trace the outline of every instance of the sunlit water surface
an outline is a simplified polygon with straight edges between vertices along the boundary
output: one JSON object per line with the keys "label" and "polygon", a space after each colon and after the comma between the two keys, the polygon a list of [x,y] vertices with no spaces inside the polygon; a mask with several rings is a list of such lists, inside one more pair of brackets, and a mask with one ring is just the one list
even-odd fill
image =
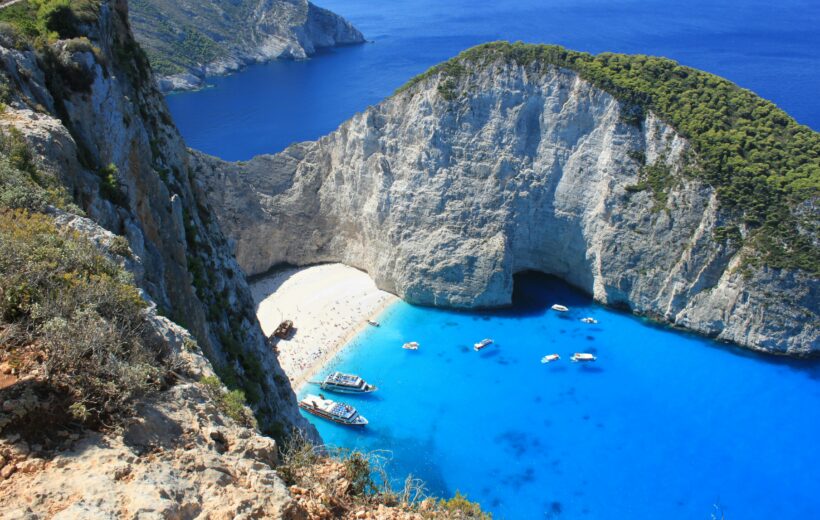
{"label": "sunlit water surface", "polygon": [[[500,518],[709,519],[717,503],[731,520],[820,518],[820,366],[816,363],[772,359],[651,324],[644,320],[603,307],[559,281],[534,274],[517,278],[515,307],[503,311],[468,313],[438,310],[397,303],[380,317],[382,327],[365,330],[326,368],[358,373],[380,388],[371,396],[342,396],[371,421],[365,429],[352,429],[309,416],[327,444],[365,450],[391,450],[390,472],[397,477],[411,473],[425,479],[431,492],[449,497],[458,488]],[[570,362],[573,352],[592,352],[599,360],[588,365]],[[492,337],[496,343],[480,352],[472,350],[473,342]],[[413,339],[422,345],[417,352],[405,351],[400,345]],[[542,365],[541,357],[557,352],[562,360]],[[571,307],[567,314],[548,309],[555,302]],[[582,324],[581,317],[596,317],[598,325]],[[320,390],[308,385],[299,395]]]}

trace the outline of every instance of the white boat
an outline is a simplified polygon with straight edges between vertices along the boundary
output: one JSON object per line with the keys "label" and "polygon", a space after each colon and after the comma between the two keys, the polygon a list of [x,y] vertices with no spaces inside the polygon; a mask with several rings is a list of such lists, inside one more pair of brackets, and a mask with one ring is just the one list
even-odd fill
{"label": "white boat", "polygon": [[489,339],[484,339],[480,342],[474,344],[474,349],[475,351],[479,351],[493,343],[493,340],[488,338]]}
{"label": "white boat", "polygon": [[560,360],[560,356],[557,354],[551,354],[545,356],[541,358],[541,364],[545,364],[549,363],[553,361]]}
{"label": "white boat", "polygon": [[324,390],[342,393],[369,393],[378,390],[376,386],[369,384],[359,376],[351,374],[346,374],[338,371],[329,375],[320,383],[320,387]]}
{"label": "white boat", "polygon": [[380,327],[380,323],[376,321],[368,319],[367,322],[370,325],[374,327]]}
{"label": "white boat", "polygon": [[418,350],[419,346],[418,342],[412,341],[414,342],[409,342],[402,345],[402,348],[406,350]]}
{"label": "white boat", "polygon": [[584,317],[586,318],[582,318],[580,321],[587,324],[597,324],[598,322],[597,320],[591,317]]}
{"label": "white boat", "polygon": [[324,398],[324,397],[313,395],[308,395],[299,402],[299,407],[307,412],[322,418],[327,419],[339,424],[354,426],[363,426],[368,424],[368,420],[364,416],[360,415],[356,409],[349,405]]}
{"label": "white boat", "polygon": [[569,308],[565,306],[559,304],[555,304],[551,306],[551,309],[557,311],[561,312],[565,312],[569,311]]}
{"label": "white boat", "polygon": [[587,353],[574,353],[571,359],[574,362],[588,362],[595,361],[598,359],[594,355]]}

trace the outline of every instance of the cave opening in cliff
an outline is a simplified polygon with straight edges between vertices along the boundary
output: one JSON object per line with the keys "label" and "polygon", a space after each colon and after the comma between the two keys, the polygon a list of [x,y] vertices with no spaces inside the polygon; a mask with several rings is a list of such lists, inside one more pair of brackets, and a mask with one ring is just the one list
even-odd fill
{"label": "cave opening in cliff", "polygon": [[514,274],[512,304],[517,311],[540,313],[554,304],[560,304],[569,307],[587,306],[592,302],[592,298],[581,290],[573,286],[557,276],[534,270],[526,270]]}

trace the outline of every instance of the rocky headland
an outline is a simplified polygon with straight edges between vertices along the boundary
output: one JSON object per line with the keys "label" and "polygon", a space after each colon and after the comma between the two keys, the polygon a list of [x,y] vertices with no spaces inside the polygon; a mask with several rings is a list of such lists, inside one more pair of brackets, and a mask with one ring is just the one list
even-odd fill
{"label": "rocky headland", "polygon": [[345,19],[306,0],[244,0],[232,2],[206,1],[131,0],[130,5],[132,22],[136,38],[147,52],[157,76],[159,87],[163,91],[196,89],[202,87],[207,77],[232,73],[250,64],[279,59],[305,59],[321,48],[361,43],[365,41],[363,35]]}
{"label": "rocky headland", "polygon": [[[304,265],[320,262],[341,262],[369,272],[379,287],[413,303],[452,307],[498,307],[510,303],[515,273],[531,269],[557,275],[603,302],[716,338],[762,351],[802,356],[820,352],[817,214],[818,134],[793,122],[773,105],[721,79],[665,60],[615,55],[592,56],[555,47],[500,43],[478,47],[418,77],[390,98],[345,122],[338,130],[317,141],[293,145],[281,153],[232,164],[195,152],[192,164],[223,229],[236,243],[236,257],[247,274],[261,273],[280,263]],[[735,132],[750,120],[758,123],[758,164],[742,164],[727,172],[725,152],[704,145],[705,136],[734,145],[734,135],[722,135],[720,128],[694,132],[696,110],[712,111],[719,124],[731,100],[738,113],[728,114],[725,126]],[[778,153],[759,153],[774,140],[784,140],[792,149],[789,161]],[[774,189],[753,172],[776,171]]]}

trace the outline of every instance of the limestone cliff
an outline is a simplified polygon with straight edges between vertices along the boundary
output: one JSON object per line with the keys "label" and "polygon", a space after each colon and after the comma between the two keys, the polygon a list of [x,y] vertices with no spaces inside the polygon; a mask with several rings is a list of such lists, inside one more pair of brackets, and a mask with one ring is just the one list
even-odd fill
{"label": "limestone cliff", "polygon": [[[207,195],[225,232],[236,241],[236,257],[246,273],[261,273],[276,265],[339,261],[368,271],[380,286],[413,303],[455,307],[501,306],[510,303],[515,272],[536,270],[557,275],[607,304],[621,307],[723,340],[770,352],[806,355],[820,351],[818,323],[819,279],[806,271],[744,264],[744,251],[736,241],[715,239],[716,231],[730,222],[713,187],[686,171],[700,161],[689,140],[650,110],[638,111],[568,68],[500,58],[477,65],[468,61],[453,65],[460,76],[448,75],[446,67],[421,78],[409,88],[345,122],[337,131],[315,142],[296,144],[279,154],[231,164],[195,152],[194,172],[206,185]],[[661,197],[649,190],[637,189],[650,166],[676,178]]]}
{"label": "limestone cliff", "polygon": [[156,87],[146,58],[130,33],[126,0],[107,0],[94,7],[92,20],[80,20],[69,30],[81,36],[62,39],[36,51],[28,45],[5,36],[0,47],[0,70],[8,94],[0,124],[4,130],[18,129],[34,153],[39,168],[56,174],[91,220],[111,232],[126,238],[136,260],[130,264],[137,282],[160,312],[188,328],[223,379],[246,392],[265,432],[280,435],[294,426],[309,428],[299,413],[292,391],[257,322],[249,289],[202,191],[190,170],[187,150],[168,114],[163,98]]}
{"label": "limestone cliff", "polygon": [[158,77],[159,86],[163,91],[200,88],[206,77],[233,72],[249,64],[279,59],[303,59],[315,53],[318,48],[365,42],[362,34],[346,20],[305,0],[243,0],[232,2],[206,1],[130,0],[135,35],[147,52]]}

